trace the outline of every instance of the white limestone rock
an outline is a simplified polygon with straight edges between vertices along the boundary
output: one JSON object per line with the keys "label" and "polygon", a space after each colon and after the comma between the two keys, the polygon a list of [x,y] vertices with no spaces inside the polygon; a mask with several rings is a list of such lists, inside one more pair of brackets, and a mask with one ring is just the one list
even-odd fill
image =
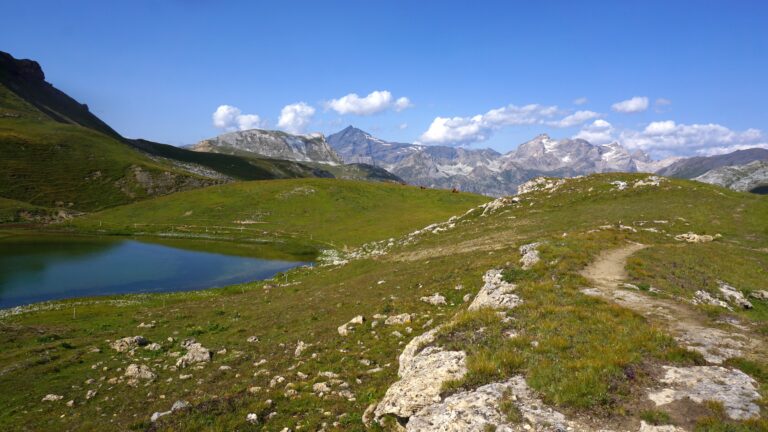
{"label": "white limestone rock", "polygon": [[481,289],[468,308],[471,311],[487,307],[495,309],[510,309],[515,307],[522,303],[521,299],[513,293],[516,288],[515,285],[504,281],[501,270],[489,270],[483,277],[484,285]]}

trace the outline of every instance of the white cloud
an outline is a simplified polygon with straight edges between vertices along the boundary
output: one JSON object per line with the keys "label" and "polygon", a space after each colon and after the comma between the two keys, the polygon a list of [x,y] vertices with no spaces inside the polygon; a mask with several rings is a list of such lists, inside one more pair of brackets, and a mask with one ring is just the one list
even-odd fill
{"label": "white cloud", "polygon": [[348,114],[363,115],[372,115],[386,110],[391,108],[398,112],[403,110],[412,106],[411,101],[406,97],[400,97],[394,101],[391,92],[385,90],[381,91],[377,91],[370,92],[366,97],[361,97],[355,93],[351,93],[343,97],[326,102],[326,107],[333,110],[342,115]]}
{"label": "white cloud", "polygon": [[581,97],[574,100],[573,99],[573,104],[578,105],[583,105],[587,103],[588,103],[588,98],[585,97]]}
{"label": "white cloud", "polygon": [[252,114],[242,114],[240,109],[236,107],[228,105],[220,105],[212,115],[212,118],[214,127],[227,131],[244,130],[266,127],[266,123],[258,115]]}
{"label": "white cloud", "polygon": [[679,124],[671,120],[652,122],[641,130],[626,129],[618,131],[609,123],[603,120],[597,120],[591,124],[581,129],[574,137],[585,139],[595,144],[603,144],[613,141],[617,141],[630,149],[640,149],[656,156],[666,156],[673,155],[684,156],[697,154],[708,155],[726,153],[741,149],[757,147],[768,148],[768,138],[759,129],[748,129],[744,131],[735,131],[718,124]]}
{"label": "white cloud", "polygon": [[408,128],[408,124],[407,123],[403,123],[398,126],[399,128],[399,129],[403,130]]}
{"label": "white cloud", "polygon": [[405,109],[412,107],[412,103],[410,102],[409,98],[405,97],[400,97],[395,101],[394,106],[395,111],[399,112]]}
{"label": "white cloud", "polygon": [[672,104],[672,101],[668,99],[664,98],[658,98],[657,100],[656,98],[655,105],[658,107],[663,106],[667,106]]}
{"label": "white cloud", "polygon": [[555,115],[558,111],[557,106],[544,106],[536,104],[521,106],[510,105],[488,111],[484,114],[480,114],[470,117],[436,117],[431,124],[426,132],[421,135],[420,140],[425,143],[435,143],[453,145],[462,145],[487,140],[494,131],[506,126],[519,125],[542,124],[549,118]]}
{"label": "white cloud", "polygon": [[602,119],[599,119],[581,129],[573,138],[583,139],[593,144],[598,145],[607,144],[612,142],[615,140],[613,136],[614,130],[613,126],[608,122]]}
{"label": "white cloud", "polygon": [[614,111],[625,113],[636,113],[646,111],[649,105],[649,101],[648,97],[635,96],[633,98],[616,103],[611,106]]}
{"label": "white cloud", "polygon": [[561,119],[562,120],[548,122],[547,124],[557,127],[562,128],[570,127],[582,124],[589,120],[596,118],[601,115],[597,113],[592,111],[585,110],[581,110],[583,111],[578,111]]}
{"label": "white cloud", "polygon": [[303,102],[297,102],[299,103],[289,104],[282,108],[278,123],[278,127],[290,133],[303,133],[315,113],[315,108]]}

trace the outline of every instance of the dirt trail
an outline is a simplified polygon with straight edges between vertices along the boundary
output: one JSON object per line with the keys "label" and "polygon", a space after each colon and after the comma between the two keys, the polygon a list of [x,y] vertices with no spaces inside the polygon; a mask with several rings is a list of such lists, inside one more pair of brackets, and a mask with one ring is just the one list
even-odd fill
{"label": "dirt trail", "polygon": [[708,362],[718,364],[731,357],[764,358],[768,355],[765,342],[760,338],[750,334],[743,329],[732,325],[724,325],[720,327],[710,324],[705,316],[679,300],[665,299],[651,296],[633,289],[622,288],[619,284],[627,278],[625,267],[627,258],[634,253],[646,247],[646,245],[631,243],[624,247],[603,252],[596,260],[582,271],[582,275],[592,281],[593,287],[581,290],[586,294],[603,298],[635,311],[641,314],[657,325],[668,330],[681,345],[701,353]]}

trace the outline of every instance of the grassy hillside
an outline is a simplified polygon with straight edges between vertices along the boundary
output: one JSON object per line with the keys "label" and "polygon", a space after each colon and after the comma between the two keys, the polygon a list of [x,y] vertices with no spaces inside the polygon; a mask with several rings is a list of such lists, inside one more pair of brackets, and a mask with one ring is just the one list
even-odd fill
{"label": "grassy hillside", "polygon": [[[297,269],[271,280],[210,291],[57,303],[0,318],[0,385],[29,391],[0,393],[0,424],[10,429],[106,430],[111,429],[192,431],[197,430],[364,430],[362,415],[397,380],[398,358],[406,341],[432,327],[451,322],[438,335],[437,345],[467,352],[468,375],[443,387],[444,395],[521,375],[545,404],[596,429],[638,430],[641,420],[659,424],[676,424],[690,431],[768,431],[768,363],[763,352],[768,334],[767,302],[755,299],[749,311],[698,306],[688,303],[696,289],[716,294],[716,280],[726,281],[745,293],[768,289],[768,199],[678,179],[644,186],[646,175],[606,174],[568,180],[552,188],[521,195],[519,203],[501,202],[495,210],[478,210],[418,235],[399,237],[430,208],[440,208],[424,220],[465,210],[444,200],[481,200],[471,197],[380,184],[376,192],[363,185],[316,180],[230,185],[209,189],[207,194],[195,191],[140,203],[91,216],[80,228],[93,227],[99,217],[122,224],[134,218],[156,224],[204,215],[200,222],[237,220],[247,217],[287,230],[318,236],[338,246],[397,236],[396,242],[371,244],[360,251],[378,251],[349,261],[347,265]],[[630,258],[628,282],[637,285],[636,295],[652,300],[673,302],[707,327],[747,333],[757,346],[726,362],[725,367],[738,367],[757,381],[762,418],[737,422],[726,417],[722,404],[685,402],[657,407],[646,397],[649,388],[659,388],[662,366],[707,365],[700,352],[684,349],[662,322],[581,292],[591,283],[580,272],[605,251],[626,246],[629,240],[649,246]],[[481,276],[490,269],[501,269],[524,303],[504,313],[468,312],[463,296],[476,294],[482,285]],[[175,369],[180,341],[190,336],[215,352],[210,365]],[[140,334],[161,345],[160,351],[137,350],[134,355],[112,351],[107,341]],[[121,377],[129,363],[148,365],[158,377],[132,387]],[[527,271],[519,267],[519,246],[538,241],[541,260]],[[707,244],[676,241],[675,235],[689,232],[722,236]],[[372,315],[412,313],[411,323],[386,326]],[[368,320],[343,338],[336,329],[360,313]],[[168,410],[179,399],[192,405],[152,423],[151,413]],[[448,300],[444,306],[432,306],[418,299],[438,292]],[[504,408],[511,421],[521,421],[512,401]],[[319,397],[314,384],[329,384],[334,392]],[[409,205],[389,211],[399,193]],[[59,402],[40,402],[48,393],[64,396]],[[341,196],[358,204],[348,207],[333,198]],[[256,414],[258,425],[245,421],[248,413]],[[335,184],[349,185],[346,191],[333,190]],[[263,185],[283,185],[267,193]],[[297,354],[300,341],[311,345]],[[154,328],[136,327],[154,320]]]}
{"label": "grassy hillside", "polygon": [[366,242],[404,234],[417,227],[444,219],[464,209],[486,202],[488,198],[471,194],[455,194],[441,190],[424,190],[414,187],[400,185],[331,179],[298,179],[263,182],[241,182],[170,195],[100,212],[72,221],[70,225],[80,231],[114,233],[174,234],[181,236],[216,236],[229,239],[262,238],[292,238],[298,241],[331,245],[340,248],[357,246]]}

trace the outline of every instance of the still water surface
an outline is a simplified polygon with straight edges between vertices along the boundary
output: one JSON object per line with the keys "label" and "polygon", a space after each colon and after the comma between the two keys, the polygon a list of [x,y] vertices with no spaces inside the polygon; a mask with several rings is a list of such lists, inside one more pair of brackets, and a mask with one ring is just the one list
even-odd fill
{"label": "still water surface", "polygon": [[190,242],[187,249],[184,242],[173,242],[173,246],[132,240],[108,238],[11,237],[0,239],[0,309],[42,301],[86,296],[195,290],[270,278],[279,272],[308,263],[300,260],[261,258],[257,256],[241,256],[221,253],[222,247],[204,242]]}

